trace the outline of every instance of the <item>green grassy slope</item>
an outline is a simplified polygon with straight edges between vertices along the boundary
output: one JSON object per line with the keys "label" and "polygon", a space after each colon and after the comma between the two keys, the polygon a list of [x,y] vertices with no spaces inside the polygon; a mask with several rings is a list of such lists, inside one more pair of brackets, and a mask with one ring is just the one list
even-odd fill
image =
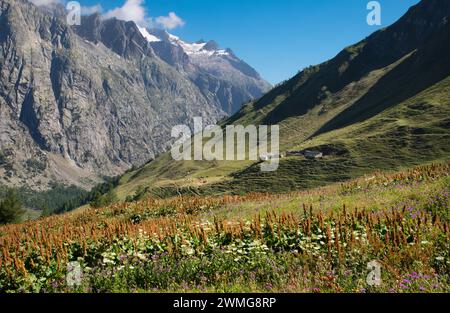
{"label": "green grassy slope", "polygon": [[278,171],[271,173],[261,173],[258,166],[254,165],[234,174],[234,180],[213,185],[208,187],[208,191],[261,191],[276,192],[322,185],[359,176],[374,170],[392,170],[437,160],[450,160],[450,77],[412,98],[366,121],[320,135],[313,138],[294,147],[299,150],[309,148],[317,149],[323,151],[330,151],[326,159],[314,161],[295,157],[282,159]]}
{"label": "green grassy slope", "polygon": [[395,24],[374,34],[353,46],[346,48],[333,59],[317,66],[309,67],[288,81],[275,88],[259,100],[246,105],[221,125],[280,124],[281,152],[296,149],[316,148],[324,152],[326,156],[323,160],[312,161],[297,157],[282,158],[278,171],[269,173],[260,172],[259,164],[249,161],[225,161],[215,162],[197,161],[177,162],[172,160],[169,154],[165,154],[138,170],[127,174],[123,177],[117,190],[121,198],[134,193],[140,187],[147,187],[151,193],[160,196],[169,196],[183,193],[200,194],[211,194],[259,192],[282,192],[302,188],[315,187],[359,176],[374,170],[393,170],[419,164],[442,160],[447,161],[450,157],[450,40],[450,24],[441,22],[450,16],[450,4],[442,1],[425,0],[413,8]]}

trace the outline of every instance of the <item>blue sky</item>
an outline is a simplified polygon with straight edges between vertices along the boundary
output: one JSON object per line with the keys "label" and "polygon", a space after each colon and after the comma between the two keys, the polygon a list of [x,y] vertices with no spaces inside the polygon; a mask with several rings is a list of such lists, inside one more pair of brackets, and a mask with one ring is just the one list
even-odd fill
{"label": "blue sky", "polygon": [[[394,22],[400,17],[413,5],[419,2],[418,0],[380,0],[382,21],[382,26],[369,26],[366,21],[368,0],[204,0],[128,0],[146,10],[146,17],[151,17],[155,20],[162,16],[167,16],[173,11],[184,23],[175,23],[169,27],[176,27],[169,31],[187,41],[207,40],[214,39],[224,48],[229,47],[241,58],[250,64],[270,83],[275,84],[289,78],[306,66],[320,63],[329,59],[345,47],[362,39],[371,33]],[[91,6],[99,3],[105,12],[123,6],[126,0],[79,0],[82,5]]]}

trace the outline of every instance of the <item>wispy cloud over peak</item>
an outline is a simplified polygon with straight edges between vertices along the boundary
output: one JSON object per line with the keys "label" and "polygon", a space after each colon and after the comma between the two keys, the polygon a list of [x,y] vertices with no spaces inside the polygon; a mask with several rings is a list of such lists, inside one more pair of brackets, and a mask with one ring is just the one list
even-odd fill
{"label": "wispy cloud over peak", "polygon": [[167,29],[173,29],[179,27],[181,27],[185,25],[185,21],[174,13],[175,12],[171,12],[166,16],[161,16],[156,18],[156,23],[162,26]]}
{"label": "wispy cloud over peak", "polygon": [[170,12],[167,16],[161,16],[154,18],[148,15],[145,5],[145,0],[126,0],[124,4],[120,7],[115,8],[110,10],[104,14],[104,18],[112,18],[114,17],[121,20],[130,21],[134,21],[138,25],[142,27],[152,27],[159,26],[168,29],[173,29],[179,27],[185,26],[185,21],[174,12]]}
{"label": "wispy cloud over peak", "polygon": [[82,6],[81,9],[81,13],[84,15],[90,15],[96,13],[102,13],[103,9],[101,5],[99,4],[92,6]]}
{"label": "wispy cloud over peak", "polygon": [[121,20],[129,21],[133,21],[137,24],[141,26],[148,26],[151,22],[151,18],[147,16],[146,8],[144,6],[144,0],[127,0],[123,6],[115,8],[105,13],[104,16],[106,18],[112,18],[114,17]]}

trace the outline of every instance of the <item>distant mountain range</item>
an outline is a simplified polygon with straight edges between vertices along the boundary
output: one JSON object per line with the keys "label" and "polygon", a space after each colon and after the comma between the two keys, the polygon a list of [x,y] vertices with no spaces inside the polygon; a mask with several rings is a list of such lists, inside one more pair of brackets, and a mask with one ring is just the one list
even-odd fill
{"label": "distant mountain range", "polygon": [[206,121],[213,123],[239,110],[242,104],[261,96],[271,88],[249,65],[235,56],[230,49],[221,50],[215,42],[190,44],[161,30],[140,28],[135,23],[112,19],[105,20],[98,14],[83,17],[81,25],[72,27],[66,24],[62,7],[42,8],[23,0],[0,0],[0,183],[12,186],[27,186],[39,190],[48,189],[55,182],[68,185],[73,184],[86,188],[101,180],[102,177],[120,174],[134,166],[140,166],[164,151],[170,146],[170,131],[172,126],[189,121],[195,116],[203,116]]}
{"label": "distant mountain range", "polygon": [[[325,154],[322,160],[310,160],[297,156],[284,157],[277,172],[261,173],[258,163],[225,161],[215,162],[173,162],[168,154],[163,155],[145,166],[124,176],[118,189],[119,194],[132,194],[136,188],[145,188],[157,195],[176,195],[181,193],[210,194],[257,192],[281,192],[330,184],[378,170],[391,170],[436,161],[450,161],[450,1],[434,0],[423,0],[412,8],[394,24],[374,33],[360,42],[344,49],[334,58],[319,65],[309,67],[257,100],[246,105],[221,125],[234,124],[280,124],[281,150],[284,154],[288,151],[316,150]],[[212,53],[225,53],[216,48],[211,52],[199,43],[188,49],[202,56]]]}
{"label": "distant mountain range", "polygon": [[262,95],[262,91],[267,91],[272,88],[254,69],[235,55],[231,49],[221,49],[219,45],[214,41],[190,43],[186,42],[175,36],[170,34],[164,30],[156,29],[152,29],[148,30],[140,28],[141,33],[149,41],[151,46],[155,52],[160,58],[184,73],[199,87],[202,93],[206,97],[218,100],[218,105],[226,112],[230,114],[234,114],[241,108],[242,104],[252,99],[258,98]]}

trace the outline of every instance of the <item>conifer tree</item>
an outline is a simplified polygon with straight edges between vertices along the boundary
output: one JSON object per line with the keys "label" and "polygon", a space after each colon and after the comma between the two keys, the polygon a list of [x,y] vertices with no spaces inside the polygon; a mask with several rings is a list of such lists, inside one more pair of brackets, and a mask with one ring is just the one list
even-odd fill
{"label": "conifer tree", "polygon": [[0,224],[6,224],[11,223],[18,222],[23,214],[24,214],[24,210],[22,209],[22,205],[19,199],[15,190],[13,189],[9,189],[6,194],[3,200],[0,201]]}

